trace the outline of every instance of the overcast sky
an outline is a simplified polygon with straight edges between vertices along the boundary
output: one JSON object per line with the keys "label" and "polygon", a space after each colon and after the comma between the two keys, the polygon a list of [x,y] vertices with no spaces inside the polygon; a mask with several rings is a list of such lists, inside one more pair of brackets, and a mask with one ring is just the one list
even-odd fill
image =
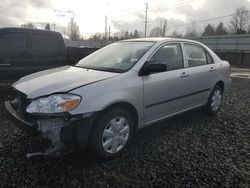
{"label": "overcast sky", "polygon": [[[149,32],[154,27],[160,25],[161,19],[159,18],[165,18],[169,20],[168,26],[173,30],[174,28],[180,31],[184,29],[186,24],[192,21],[196,21],[232,14],[237,7],[245,6],[246,8],[250,9],[250,0],[1,0],[0,13],[0,27],[13,26],[19,26],[24,23],[29,22],[34,22],[37,27],[43,28],[48,21],[53,29],[53,24],[55,24],[56,29],[61,32],[66,31],[67,24],[73,15],[80,28],[81,34],[84,36],[88,36],[97,32],[102,33],[104,32],[105,14],[108,18],[108,24],[111,28],[111,33],[124,30],[134,31],[136,29],[142,32],[144,31],[145,7],[145,3],[148,2],[148,28]],[[225,18],[210,22],[198,24],[200,28],[209,23],[216,24],[220,21],[224,21],[227,25],[229,18]]]}

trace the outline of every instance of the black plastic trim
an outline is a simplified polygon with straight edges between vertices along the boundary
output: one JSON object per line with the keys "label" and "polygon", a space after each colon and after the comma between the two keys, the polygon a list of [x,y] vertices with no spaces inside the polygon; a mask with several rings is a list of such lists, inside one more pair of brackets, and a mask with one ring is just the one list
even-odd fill
{"label": "black plastic trim", "polygon": [[34,123],[26,120],[22,119],[18,114],[12,107],[10,101],[6,101],[4,105],[5,105],[5,108],[9,114],[9,117],[10,115],[12,121],[16,126],[22,130],[26,131],[27,132],[35,132],[35,127],[36,127]]}
{"label": "black plastic trim", "polygon": [[187,97],[201,93],[206,92],[211,90],[211,88],[207,88],[209,89],[206,89],[195,92],[185,95],[181,96],[166,100],[151,104],[145,106],[145,108],[148,108],[156,106],[162,104],[174,101],[175,100],[176,100]]}

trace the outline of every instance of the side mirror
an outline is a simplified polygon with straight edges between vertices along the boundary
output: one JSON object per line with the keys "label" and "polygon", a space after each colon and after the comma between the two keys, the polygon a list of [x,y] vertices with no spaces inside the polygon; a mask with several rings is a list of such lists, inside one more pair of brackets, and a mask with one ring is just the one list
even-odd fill
{"label": "side mirror", "polygon": [[163,64],[159,63],[157,64],[147,64],[144,66],[143,67],[141,71],[141,74],[139,75],[147,75],[151,73],[155,73],[164,72],[168,69],[167,68],[166,64]]}

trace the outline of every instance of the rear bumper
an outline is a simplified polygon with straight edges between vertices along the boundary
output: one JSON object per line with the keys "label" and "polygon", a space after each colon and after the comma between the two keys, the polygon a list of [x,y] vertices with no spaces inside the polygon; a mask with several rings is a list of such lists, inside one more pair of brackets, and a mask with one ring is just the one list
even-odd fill
{"label": "rear bumper", "polygon": [[32,122],[25,120],[22,118],[20,116],[11,105],[10,101],[6,101],[4,105],[5,105],[5,109],[6,109],[12,122],[20,129],[26,132],[31,132],[35,133],[36,132],[36,128],[37,126]]}

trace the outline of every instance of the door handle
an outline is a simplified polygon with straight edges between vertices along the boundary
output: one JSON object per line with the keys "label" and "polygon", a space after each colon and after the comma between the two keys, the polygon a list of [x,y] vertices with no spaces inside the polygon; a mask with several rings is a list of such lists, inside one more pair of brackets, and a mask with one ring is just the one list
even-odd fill
{"label": "door handle", "polygon": [[182,78],[190,77],[188,76],[190,75],[185,72],[182,72],[181,77]]}
{"label": "door handle", "polygon": [[212,72],[217,71],[213,68],[215,67],[210,67],[210,70],[208,71]]}
{"label": "door handle", "polygon": [[5,64],[0,64],[0,67],[8,67],[12,65],[7,63]]}

